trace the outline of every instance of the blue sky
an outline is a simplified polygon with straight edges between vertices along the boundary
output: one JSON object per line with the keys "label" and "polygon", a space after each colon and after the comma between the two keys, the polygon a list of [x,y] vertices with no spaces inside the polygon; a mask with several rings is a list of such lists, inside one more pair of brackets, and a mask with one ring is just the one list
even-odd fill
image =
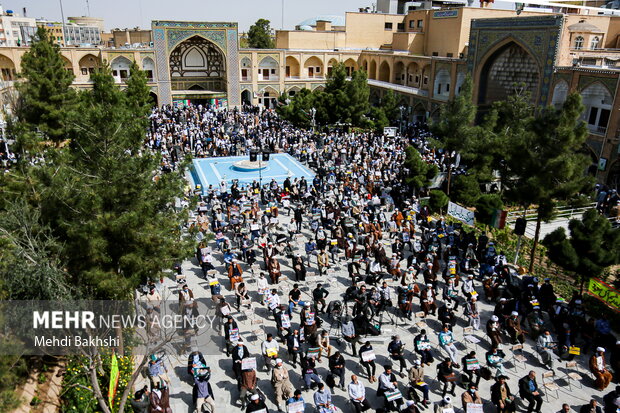
{"label": "blue sky", "polygon": [[[90,16],[104,18],[106,30],[117,28],[150,27],[151,20],[233,21],[238,22],[241,31],[246,31],[253,22],[262,17],[271,20],[273,28],[280,29],[282,18],[282,0],[108,0],[89,0],[90,8]],[[308,18],[323,14],[344,15],[345,11],[358,11],[358,8],[370,6],[375,0],[284,0],[284,29],[292,29],[299,22]],[[22,8],[26,8],[28,17],[42,18],[60,21],[61,17],[59,0],[0,0],[5,10],[9,9],[22,14]],[[87,15],[87,0],[62,0],[65,17]]]}

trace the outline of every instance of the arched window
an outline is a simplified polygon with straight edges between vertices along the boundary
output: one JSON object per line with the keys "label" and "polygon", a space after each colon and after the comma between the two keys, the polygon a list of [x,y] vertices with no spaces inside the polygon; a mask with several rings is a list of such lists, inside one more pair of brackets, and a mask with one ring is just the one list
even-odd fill
{"label": "arched window", "polygon": [[584,42],[584,38],[581,36],[577,36],[575,39],[574,48],[577,49],[582,49],[583,47]]}
{"label": "arched window", "polygon": [[599,46],[600,40],[598,36],[594,36],[591,40],[590,49],[597,49]]}

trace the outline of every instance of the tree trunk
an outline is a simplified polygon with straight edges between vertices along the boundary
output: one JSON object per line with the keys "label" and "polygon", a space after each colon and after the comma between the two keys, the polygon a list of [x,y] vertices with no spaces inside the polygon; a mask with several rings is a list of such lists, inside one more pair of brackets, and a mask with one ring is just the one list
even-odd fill
{"label": "tree trunk", "polygon": [[533,245],[531,252],[529,269],[529,273],[532,274],[534,267],[534,263],[536,256],[536,249],[538,245],[539,238],[542,219],[540,212],[538,212],[536,224],[535,235]]}
{"label": "tree trunk", "polygon": [[95,354],[91,356],[89,367],[90,382],[93,388],[94,395],[103,413],[111,413],[111,411],[107,404],[106,399],[103,394],[99,385],[99,381],[97,375],[97,365],[101,365],[98,351],[95,348]]}
{"label": "tree trunk", "polygon": [[119,357],[124,357],[124,344],[123,333],[122,328],[119,326],[115,328],[115,334],[116,336],[119,340],[119,345],[117,349],[117,353]]}

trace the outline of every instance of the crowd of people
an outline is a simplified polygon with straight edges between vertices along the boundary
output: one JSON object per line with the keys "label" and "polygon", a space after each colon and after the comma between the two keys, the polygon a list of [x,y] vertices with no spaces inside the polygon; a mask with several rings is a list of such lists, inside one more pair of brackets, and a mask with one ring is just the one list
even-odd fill
{"label": "crowd of people", "polygon": [[[434,219],[406,185],[403,162],[407,145],[415,145],[425,160],[443,167],[456,161],[456,154],[445,154],[430,148],[428,130],[418,123],[407,126],[405,135],[392,137],[376,134],[335,131],[315,137],[310,132],[293,128],[271,112],[248,107],[230,111],[193,106],[181,108],[166,107],[153,111],[146,146],[162,154],[162,171],[173,170],[185,156],[227,156],[245,154],[254,147],[290,154],[316,171],[316,177],[242,185],[235,181],[187,191],[200,199],[192,224],[199,232],[195,263],[201,268],[222,321],[223,353],[231,358],[240,406],[248,412],[268,411],[257,377],[262,369],[268,374],[278,410],[302,411],[307,403],[321,413],[345,409],[332,398],[336,388],[346,391],[350,405],[358,413],[366,410],[420,412],[428,408],[440,413],[459,405],[467,412],[481,411],[483,403],[491,402],[499,413],[516,412],[519,404],[527,413],[547,411],[543,406],[543,386],[533,369],[512,384],[505,364],[531,363],[524,355],[526,339],[552,378],[560,361],[569,367],[579,354],[587,355],[596,390],[603,391],[620,375],[620,347],[604,314],[587,314],[577,293],[567,301],[557,296],[549,279],[541,280],[519,272],[507,263],[504,253],[484,234],[479,235],[443,218]],[[242,338],[234,312],[253,301],[266,309],[275,326],[262,342],[259,355],[251,353]],[[187,368],[194,381],[194,400],[198,409],[219,410],[209,385],[210,367],[199,352],[191,353]],[[400,322],[416,334],[412,343],[405,343],[397,333],[375,350],[384,326]],[[343,283],[347,290],[340,296],[319,282],[308,292],[303,291],[312,267],[325,283]],[[620,387],[604,397],[604,412],[616,411],[620,404]],[[153,366],[154,388],[161,392],[166,382]],[[194,293],[185,286],[179,292],[179,301],[189,303]],[[494,380],[490,394],[479,393],[480,380]],[[431,403],[431,384],[438,382],[440,402]],[[366,398],[367,386],[376,382],[377,401]],[[335,267],[343,268],[350,279],[344,281],[332,276]],[[601,410],[594,399],[579,411],[596,412]],[[298,369],[303,388],[292,384],[292,369]],[[349,354],[360,366],[352,369],[343,356]],[[567,380],[585,381],[577,372],[567,374]],[[147,388],[137,393],[135,403],[146,399]],[[321,375],[317,367],[326,358],[327,372]],[[282,291],[288,277],[294,285],[283,295]],[[494,305],[492,312],[482,310],[481,302]],[[166,405],[151,404],[151,411],[166,409]],[[378,363],[384,349],[388,355],[387,361]],[[456,335],[455,326],[463,327],[464,334]],[[457,384],[464,388],[457,396]],[[219,261],[225,268],[218,272]]]}

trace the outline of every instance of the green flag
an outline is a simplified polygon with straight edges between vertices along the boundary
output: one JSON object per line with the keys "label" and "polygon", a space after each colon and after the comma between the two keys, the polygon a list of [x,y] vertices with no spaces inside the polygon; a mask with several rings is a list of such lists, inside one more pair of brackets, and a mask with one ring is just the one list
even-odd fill
{"label": "green flag", "polygon": [[112,356],[110,372],[110,378],[108,396],[109,404],[110,408],[113,408],[114,398],[116,394],[118,384],[119,376],[119,372],[118,361],[116,356],[113,352]]}

